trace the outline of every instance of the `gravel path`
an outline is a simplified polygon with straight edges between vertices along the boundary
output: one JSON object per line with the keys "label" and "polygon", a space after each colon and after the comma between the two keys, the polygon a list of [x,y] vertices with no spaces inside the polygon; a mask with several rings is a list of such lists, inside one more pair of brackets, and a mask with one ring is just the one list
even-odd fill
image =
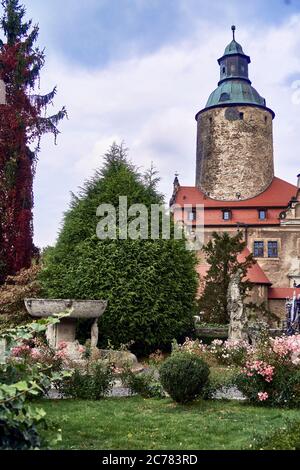
{"label": "gravel path", "polygon": [[235,400],[242,401],[246,400],[246,399],[239,390],[235,387],[231,387],[227,388],[227,387],[217,391],[214,396],[214,399],[222,400],[220,399]]}
{"label": "gravel path", "polygon": [[[234,400],[243,401],[246,399],[237,388],[233,387],[223,388],[216,392],[213,398],[219,400],[225,399],[230,400]],[[129,389],[122,387],[121,382],[117,381],[108,396],[111,397],[128,397],[133,396]],[[57,390],[53,389],[49,393],[48,398],[52,400],[57,400],[62,399],[62,397]]]}

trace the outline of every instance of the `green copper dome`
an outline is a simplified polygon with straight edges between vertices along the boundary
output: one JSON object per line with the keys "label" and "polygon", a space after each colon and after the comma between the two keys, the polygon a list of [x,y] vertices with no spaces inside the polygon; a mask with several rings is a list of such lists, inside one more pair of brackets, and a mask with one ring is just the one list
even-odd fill
{"label": "green copper dome", "polygon": [[[249,65],[251,61],[250,57],[245,54],[242,47],[235,39],[235,26],[232,27],[233,35],[233,39],[226,48],[223,56],[218,61],[220,68],[220,80],[218,84],[218,88],[211,94],[204,110],[212,107],[234,105],[252,105],[266,108],[266,101],[252,86],[249,76]],[[274,115],[273,111],[269,110],[273,115]]]}
{"label": "green copper dome", "polygon": [[232,80],[225,81],[219,85],[217,89],[211,94],[207,103],[205,108],[207,108],[221,104],[223,105],[228,103],[241,104],[255,104],[261,106],[266,106],[266,100],[259,95],[259,94],[250,84],[243,80],[234,79]]}
{"label": "green copper dome", "polygon": [[227,46],[225,50],[224,55],[239,54],[243,54],[244,56],[244,53],[241,45],[234,40],[232,40],[232,42]]}

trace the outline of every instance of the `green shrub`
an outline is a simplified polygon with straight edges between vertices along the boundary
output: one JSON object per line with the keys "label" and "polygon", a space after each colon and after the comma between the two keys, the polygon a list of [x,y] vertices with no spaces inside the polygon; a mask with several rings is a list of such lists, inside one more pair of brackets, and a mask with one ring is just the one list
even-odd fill
{"label": "green shrub", "polygon": [[252,450],[300,450],[300,422],[291,422],[286,424],[286,426],[275,431],[269,431],[268,435],[264,436],[255,437],[248,447]]}
{"label": "green shrub", "polygon": [[85,400],[99,400],[105,397],[110,391],[112,389],[114,376],[112,367],[108,363],[98,362],[88,364],[85,369],[76,368],[71,376],[67,378],[59,384],[58,388],[61,393],[66,397]]}
{"label": "green shrub", "polygon": [[19,382],[11,385],[0,384],[0,450],[28,450],[37,449],[46,444],[43,439],[41,431],[46,429],[46,421],[45,417],[46,413],[40,409],[33,409],[26,404],[26,400],[29,396],[38,394],[38,386],[23,382]]}
{"label": "green shrub", "polygon": [[160,369],[160,377],[162,385],[175,402],[182,403],[187,403],[192,401],[203,395],[205,388],[208,384],[210,371],[208,365],[200,358],[194,354],[186,353],[175,353],[168,359],[163,364]]}
{"label": "green shrub", "polygon": [[194,327],[195,300],[198,282],[195,266],[197,261],[194,253],[187,250],[185,240],[175,240],[171,233],[171,239],[99,240],[96,235],[96,227],[100,220],[96,215],[97,208],[103,203],[114,205],[118,214],[119,196],[126,196],[128,200],[128,207],[135,203],[144,204],[148,209],[153,204],[162,204],[162,199],[155,189],[153,182],[145,181],[126,159],[124,149],[114,145],[107,156],[103,170],[97,172],[94,178],[86,184],[78,198],[74,196],[69,212],[65,215],[64,223],[56,247],[47,250],[43,262],[43,268],[40,278],[44,296],[50,298],[70,298],[86,300],[108,299],[108,308],[100,320],[101,342],[100,346],[105,349],[109,340],[117,348],[122,344],[133,341],[132,351],[137,354],[144,355],[169,346],[173,338],[181,339],[190,334]]}
{"label": "green shrub", "polygon": [[237,372],[237,369],[233,367],[229,368],[226,368],[218,366],[211,366],[210,369],[210,379],[208,384],[205,388],[204,398],[209,399],[213,399],[216,393],[221,390],[227,390],[231,388],[235,385],[235,380]]}
{"label": "green shrub", "polygon": [[130,367],[125,367],[122,372],[120,377],[122,381],[124,387],[128,388],[132,394],[136,394],[141,396],[144,398],[162,398],[166,396],[161,385],[159,381],[155,379],[155,372],[151,370],[144,373],[140,373],[138,374],[133,372]]}
{"label": "green shrub", "polygon": [[[68,375],[67,371],[54,370],[51,364],[42,364],[38,361],[34,362],[31,354],[32,350],[28,344],[35,341],[36,336],[46,331],[48,325],[56,323],[60,320],[51,318],[38,321],[25,326],[20,326],[4,332],[0,338],[5,338],[11,351],[26,351],[26,356],[0,365],[0,449],[5,450],[25,450],[38,449],[42,447],[48,447],[51,443],[44,438],[43,431],[49,430],[49,425],[46,419],[46,414],[43,409],[36,409],[27,402],[43,393]],[[57,440],[60,435],[60,430],[55,430]]]}
{"label": "green shrub", "polygon": [[300,368],[297,357],[300,355],[300,335],[270,338],[264,334],[258,343],[246,362],[245,366],[236,377],[236,384],[241,392],[253,403],[262,404],[266,406],[297,407],[300,405]]}
{"label": "green shrub", "polygon": [[[274,366],[274,374],[272,380],[267,382],[264,377],[260,372],[256,372],[248,368],[237,375],[235,379],[235,383],[239,390],[247,397],[250,402],[257,404],[261,404],[265,406],[280,407],[300,407],[300,372],[299,368],[288,366],[282,364]],[[250,370],[251,377],[248,375]]]}

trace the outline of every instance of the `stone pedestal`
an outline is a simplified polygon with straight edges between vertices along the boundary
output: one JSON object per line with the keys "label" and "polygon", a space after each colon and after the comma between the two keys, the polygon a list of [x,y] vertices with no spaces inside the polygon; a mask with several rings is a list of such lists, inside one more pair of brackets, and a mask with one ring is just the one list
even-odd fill
{"label": "stone pedestal", "polygon": [[25,304],[28,312],[32,317],[42,318],[53,317],[59,314],[68,313],[68,317],[62,318],[58,324],[50,325],[47,330],[46,335],[49,345],[55,349],[59,348],[60,343],[67,343],[70,352],[74,347],[77,351],[79,343],[76,340],[76,329],[77,319],[94,319],[91,330],[91,345],[92,349],[97,347],[99,333],[98,326],[98,319],[102,316],[106,309],[107,305],[107,301],[100,300],[96,301],[59,300],[53,299],[26,299]]}
{"label": "stone pedestal", "polygon": [[71,343],[75,342],[76,338],[76,319],[71,319],[67,318],[61,320],[59,324],[54,325],[50,325],[47,329],[46,336],[50,346],[54,348],[58,348],[60,343],[64,342]]}

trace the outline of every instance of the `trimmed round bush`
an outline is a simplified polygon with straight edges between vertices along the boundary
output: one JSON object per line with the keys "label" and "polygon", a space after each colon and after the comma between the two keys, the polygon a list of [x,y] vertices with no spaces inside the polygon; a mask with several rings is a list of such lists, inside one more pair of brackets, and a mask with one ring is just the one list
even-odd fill
{"label": "trimmed round bush", "polygon": [[204,387],[208,384],[210,371],[208,365],[200,358],[194,354],[186,353],[176,353],[166,360],[160,369],[160,379],[163,387],[171,397],[175,401],[182,404],[191,402],[204,394]]}

